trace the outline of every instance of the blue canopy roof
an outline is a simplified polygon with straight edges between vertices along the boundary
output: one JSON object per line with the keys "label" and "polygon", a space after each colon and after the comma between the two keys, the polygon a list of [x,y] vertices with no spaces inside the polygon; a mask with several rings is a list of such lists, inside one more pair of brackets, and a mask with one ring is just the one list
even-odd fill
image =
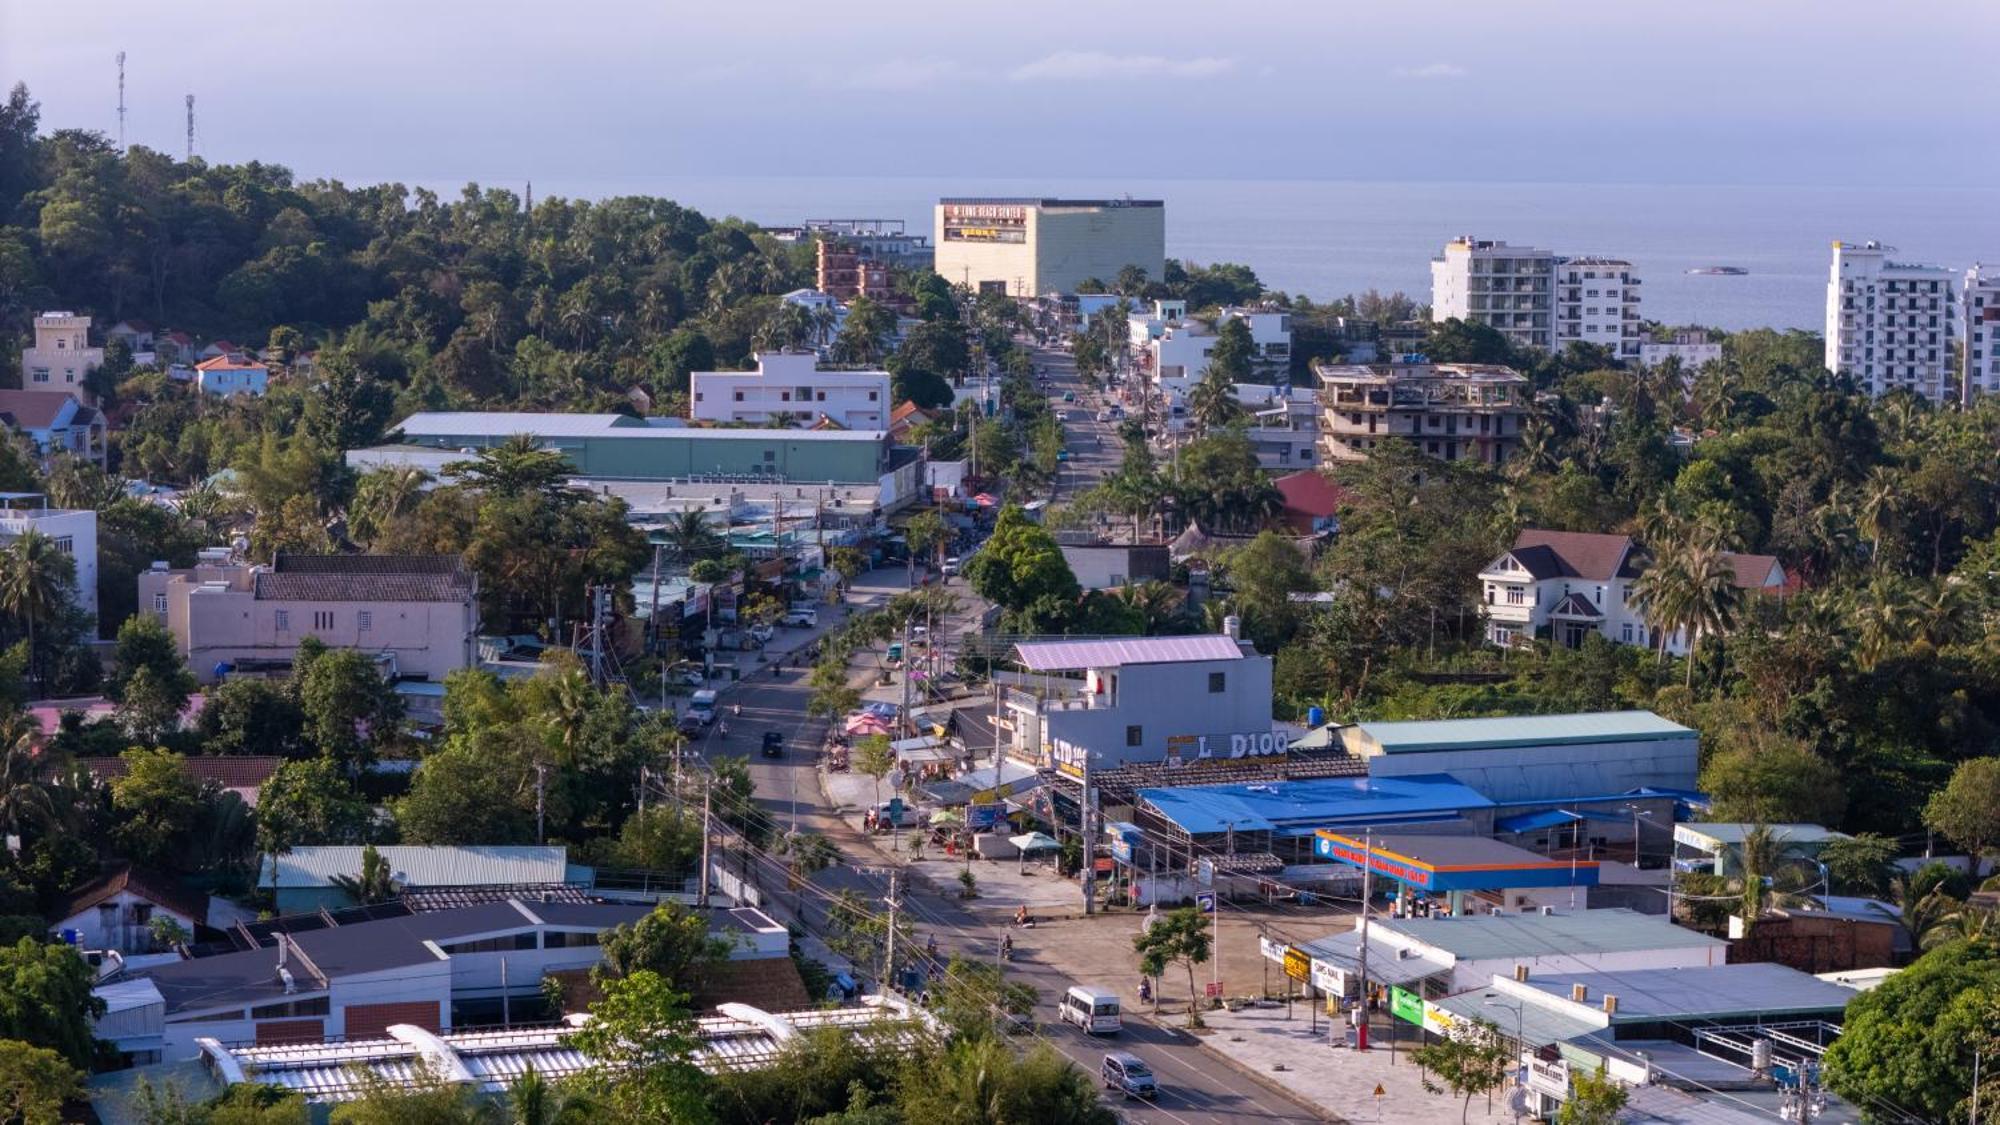
{"label": "blue canopy roof", "polygon": [[1491,808],[1494,802],[1444,774],[1407,777],[1346,777],[1262,783],[1139,789],[1138,796],[1191,836],[1229,831],[1266,832],[1360,824],[1418,823],[1448,819],[1465,810]]}
{"label": "blue canopy roof", "polygon": [[1497,831],[1508,833],[1523,833],[1573,822],[1582,819],[1578,814],[1562,810],[1545,810],[1531,813],[1497,818],[1494,823]]}

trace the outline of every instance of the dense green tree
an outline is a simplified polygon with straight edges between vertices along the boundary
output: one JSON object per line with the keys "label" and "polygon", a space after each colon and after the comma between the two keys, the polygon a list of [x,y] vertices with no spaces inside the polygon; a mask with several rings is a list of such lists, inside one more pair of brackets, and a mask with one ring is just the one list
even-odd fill
{"label": "dense green tree", "polygon": [[1923,812],[1924,824],[1964,847],[1971,858],[1975,878],[1983,871],[1986,856],[2000,841],[2000,757],[1982,757],[1961,762],[1953,772],[1948,783],[1930,798]]}
{"label": "dense green tree", "polygon": [[47,624],[69,601],[75,586],[75,561],[59,550],[52,538],[30,527],[0,549],[0,610],[23,624],[30,655],[28,671],[39,689],[44,686],[51,659],[44,644],[37,645],[36,628]]}
{"label": "dense green tree", "polygon": [[94,995],[95,973],[72,946],[23,938],[10,947],[0,947],[0,1038],[51,1050],[74,1067],[89,1067],[93,1058],[92,1022],[105,1011],[104,1001]]}
{"label": "dense green tree", "polygon": [[277,857],[297,846],[359,843],[368,835],[373,818],[371,809],[331,759],[323,758],[283,762],[260,789],[257,807],[257,849],[260,856],[269,857],[273,869]]}
{"label": "dense green tree", "polygon": [[417,771],[409,793],[391,804],[404,839],[412,843],[441,844],[524,844],[536,841],[535,795],[538,780],[536,766],[544,751],[537,734],[521,727],[491,727],[451,742],[425,757]]}
{"label": "dense green tree", "polygon": [[209,753],[298,757],[310,752],[305,739],[305,715],[285,683],[251,678],[230,678],[208,688],[195,728],[203,749]]}
{"label": "dense green tree", "polygon": [[629,977],[640,972],[655,974],[678,990],[693,992],[706,973],[730,956],[730,942],[711,933],[706,915],[672,903],[661,905],[634,923],[618,926],[602,936],[603,959],[595,972],[600,979]]}
{"label": "dense green tree", "polygon": [[345,648],[325,650],[307,660],[303,649],[294,666],[294,683],[307,738],[323,754],[351,770],[368,763],[377,748],[395,738],[403,713],[402,702],[366,653]]}
{"label": "dense green tree", "polygon": [[1212,349],[1203,375],[1204,379],[1214,377],[1229,385],[1256,381],[1254,363],[1256,352],[1248,321],[1242,317],[1230,316],[1220,319],[1215,328],[1216,341]]}
{"label": "dense green tree", "polygon": [[66,1103],[82,1101],[84,1094],[83,1073],[56,1051],[17,1040],[0,1040],[0,1118],[16,1125],[59,1125]]}
{"label": "dense green tree", "polygon": [[121,755],[126,764],[125,773],[110,782],[112,805],[118,820],[112,836],[121,853],[143,865],[168,870],[184,870],[206,811],[207,798],[202,786],[185,767],[183,756],[165,750],[136,748]]}
{"label": "dense green tree", "polygon": [[1991,942],[1959,941],[1930,950],[1910,966],[1849,1002],[1841,1034],[1825,1055],[1825,1076],[1829,1088],[1852,1104],[1887,1106],[1924,1121],[1958,1120],[1970,1099],[1973,1052],[1990,1042],[2000,1000],[2000,953]]}
{"label": "dense green tree", "polygon": [[1490,1021],[1476,1020],[1418,1048],[1412,1054],[1412,1060],[1422,1069],[1424,1089],[1433,1093],[1448,1093],[1462,1097],[1461,1122],[1468,1120],[1472,1096],[1498,1086],[1516,1063],[1516,1052]]}
{"label": "dense green tree", "polygon": [[602,1100],[616,1116],[635,1121],[707,1122],[709,1114],[705,1099],[705,1079],[689,1059],[694,1045],[692,1018],[687,1008],[688,996],[661,975],[648,969],[605,980],[602,998],[591,1007],[591,1020],[573,1037],[576,1045],[598,1063],[597,1084]]}
{"label": "dense green tree", "polygon": [[1143,930],[1133,941],[1142,975],[1158,979],[1169,965],[1179,964],[1186,969],[1188,983],[1188,1027],[1200,1027],[1199,996],[1194,977],[1195,969],[1208,961],[1213,953],[1209,921],[1194,907],[1185,907],[1170,912]]}
{"label": "dense green tree", "polygon": [[1018,506],[1009,504],[998,516],[992,535],[965,568],[965,577],[980,596],[1004,609],[1019,622],[1032,627],[1023,631],[1052,631],[1075,604],[1082,591],[1051,533],[1027,517]]}
{"label": "dense green tree", "polygon": [[1245,634],[1256,643],[1261,652],[1276,653],[1290,641],[1300,623],[1299,607],[1290,602],[1291,595],[1314,588],[1307,560],[1293,541],[1274,531],[1264,531],[1245,546],[1224,556],[1226,582],[1232,593],[1230,608],[1242,617]]}

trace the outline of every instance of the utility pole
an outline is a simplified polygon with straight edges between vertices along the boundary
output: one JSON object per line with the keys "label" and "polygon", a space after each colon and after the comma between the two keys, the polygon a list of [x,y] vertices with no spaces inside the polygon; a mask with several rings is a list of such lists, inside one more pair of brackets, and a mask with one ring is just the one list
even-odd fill
{"label": "utility pole", "polygon": [[882,978],[883,988],[893,987],[896,936],[898,913],[901,903],[899,895],[899,869],[891,867],[888,872],[888,893],[886,899],[888,928],[885,943],[884,968]]}
{"label": "utility pole", "polygon": [[501,994],[503,1009],[503,1026],[511,1028],[510,999],[508,988],[508,977],[507,958],[503,955],[500,959],[500,972]]}
{"label": "utility pole", "polygon": [[535,765],[536,779],[536,810],[537,840],[538,844],[545,844],[545,790],[546,764],[538,761]]}
{"label": "utility pole", "polygon": [[125,137],[126,113],[125,84],[125,73],[126,51],[120,50],[116,56],[118,71],[118,107],[117,111],[119,152],[123,154],[126,149]]}
{"label": "utility pole", "polygon": [[1359,1015],[1356,1044],[1358,1050],[1369,1050],[1369,1022],[1368,949],[1370,902],[1372,890],[1372,827],[1365,830],[1365,840],[1358,957],[1358,983],[1359,989],[1357,1009]]}
{"label": "utility pole", "polygon": [[1082,750],[1082,788],[1080,796],[1079,825],[1082,838],[1082,861],[1080,874],[1082,879],[1084,915],[1089,916],[1095,913],[1095,850],[1093,830],[1094,794],[1091,783],[1090,751]]}
{"label": "utility pole", "polygon": [[194,145],[195,123],[194,115],[195,97],[192,93],[185,95],[186,117],[186,161],[191,164],[194,154]]}
{"label": "utility pole", "polygon": [[1980,1077],[1982,1058],[1982,1051],[1975,1048],[1975,1054],[1972,1079],[1972,1094],[1968,1125],[1978,1125],[1980,1112]]}
{"label": "utility pole", "polygon": [[703,784],[702,821],[702,843],[698,884],[697,906],[706,909],[709,905],[710,871],[711,811],[711,793],[712,779],[705,778]]}
{"label": "utility pole", "polygon": [[[662,568],[663,544],[656,544],[653,558],[651,604],[648,622],[652,649],[657,653],[661,634],[659,619],[660,580]],[[666,662],[662,654],[661,674],[662,678],[662,710],[665,706],[665,694]]]}
{"label": "utility pole", "polygon": [[911,619],[906,615],[903,622],[901,651],[903,664],[902,674],[902,703],[901,712],[898,718],[898,730],[901,737],[909,737],[909,714],[911,706],[911,672],[914,661],[912,652],[910,631]]}

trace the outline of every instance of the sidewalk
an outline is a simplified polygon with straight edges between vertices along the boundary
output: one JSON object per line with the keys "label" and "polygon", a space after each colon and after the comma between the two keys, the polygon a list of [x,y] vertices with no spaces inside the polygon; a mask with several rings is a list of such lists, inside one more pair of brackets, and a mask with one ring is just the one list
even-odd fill
{"label": "sidewalk", "polygon": [[[1196,1036],[1204,1046],[1236,1065],[1356,1125],[1379,1121],[1410,1125],[1458,1125],[1464,1106],[1463,1099],[1424,1091],[1419,1070],[1409,1056],[1414,1040],[1402,1042],[1393,1056],[1384,1040],[1366,1053],[1327,1046],[1328,1023],[1322,1012],[1316,1035],[1304,1002],[1294,1004],[1290,1021],[1284,1006],[1203,1012],[1210,1033]],[[1495,1094],[1489,1111],[1485,1095],[1474,1095],[1468,1119],[1513,1121],[1513,1115],[1502,1097]],[[1387,1029],[1377,1024],[1378,1036]]]}

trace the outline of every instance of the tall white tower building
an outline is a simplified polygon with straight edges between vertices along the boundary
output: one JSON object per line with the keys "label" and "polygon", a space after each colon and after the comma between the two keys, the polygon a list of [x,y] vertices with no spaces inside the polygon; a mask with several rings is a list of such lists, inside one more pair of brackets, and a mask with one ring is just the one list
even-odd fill
{"label": "tall white tower building", "polygon": [[1858,245],[1835,240],[1827,293],[1825,345],[1825,367],[1850,376],[1873,396],[1904,387],[1934,402],[1957,397],[1958,385],[1950,366],[1950,347],[1959,313],[1953,294],[1954,274],[1944,267],[1898,263],[1887,258],[1892,249],[1872,240]]}
{"label": "tall white tower building", "polygon": [[1453,318],[1490,325],[1516,344],[1551,350],[1555,349],[1554,298],[1555,255],[1550,251],[1463,236],[1446,244],[1442,255],[1432,260],[1432,320],[1437,323]]}
{"label": "tall white tower building", "polygon": [[2000,393],[2000,266],[1975,263],[1965,274],[1961,299],[1963,322],[1961,337],[1964,350],[1963,375],[1963,399],[1968,403],[1978,396]]}
{"label": "tall white tower building", "polygon": [[1629,262],[1619,258],[1588,257],[1558,258],[1555,267],[1555,340],[1558,351],[1574,341],[1604,347],[1622,362],[1637,363],[1640,358],[1639,280]]}

